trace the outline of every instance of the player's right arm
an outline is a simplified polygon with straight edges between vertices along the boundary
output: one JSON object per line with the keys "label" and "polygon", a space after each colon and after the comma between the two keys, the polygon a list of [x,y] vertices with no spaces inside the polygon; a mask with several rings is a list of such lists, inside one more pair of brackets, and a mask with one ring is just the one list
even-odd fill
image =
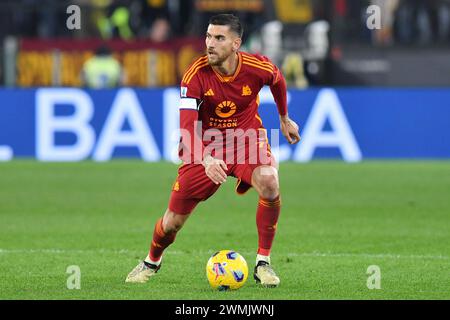
{"label": "player's right arm", "polygon": [[198,120],[198,111],[202,102],[200,98],[199,90],[194,87],[188,87],[187,84],[182,82],[181,85],[180,106],[180,139],[179,154],[180,158],[184,163],[191,164],[191,163],[198,164],[202,163],[203,159],[203,152],[204,148],[202,140],[202,133],[201,124]]}
{"label": "player's right arm", "polygon": [[210,155],[204,155],[204,147],[202,139],[202,129],[201,122],[198,121],[198,113],[202,103],[201,85],[197,75],[187,78],[185,74],[181,83],[180,110],[180,133],[181,137],[180,142],[180,159],[185,163],[189,163],[202,164],[205,168],[206,175],[216,184],[220,184],[226,181],[227,174],[225,173],[227,167],[224,161],[214,158]]}

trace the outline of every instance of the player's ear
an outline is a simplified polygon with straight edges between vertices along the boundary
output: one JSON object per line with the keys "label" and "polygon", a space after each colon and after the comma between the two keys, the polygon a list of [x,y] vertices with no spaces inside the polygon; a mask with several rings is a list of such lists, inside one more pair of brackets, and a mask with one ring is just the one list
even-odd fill
{"label": "player's ear", "polygon": [[234,51],[238,51],[242,43],[242,39],[238,37],[239,38],[236,38],[233,42],[233,49]]}

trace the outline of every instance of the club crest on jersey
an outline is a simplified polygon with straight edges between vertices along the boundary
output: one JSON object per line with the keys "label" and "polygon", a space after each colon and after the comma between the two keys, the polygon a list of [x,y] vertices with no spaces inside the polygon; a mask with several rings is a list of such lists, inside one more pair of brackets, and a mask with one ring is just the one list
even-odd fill
{"label": "club crest on jersey", "polygon": [[224,118],[228,118],[230,117],[236,112],[237,108],[234,102],[230,101],[223,101],[215,108],[215,112],[219,117]]}
{"label": "club crest on jersey", "polygon": [[246,85],[242,87],[242,96],[250,96],[252,93],[251,88],[247,85]]}

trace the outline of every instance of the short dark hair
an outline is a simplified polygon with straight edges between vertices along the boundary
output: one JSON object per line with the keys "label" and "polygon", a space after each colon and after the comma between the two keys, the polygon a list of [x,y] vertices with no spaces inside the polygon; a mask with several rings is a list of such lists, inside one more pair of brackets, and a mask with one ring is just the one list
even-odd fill
{"label": "short dark hair", "polygon": [[217,14],[219,15],[212,16],[209,21],[209,24],[216,25],[222,25],[229,26],[231,31],[235,32],[238,36],[242,38],[243,34],[243,28],[238,17],[232,14]]}

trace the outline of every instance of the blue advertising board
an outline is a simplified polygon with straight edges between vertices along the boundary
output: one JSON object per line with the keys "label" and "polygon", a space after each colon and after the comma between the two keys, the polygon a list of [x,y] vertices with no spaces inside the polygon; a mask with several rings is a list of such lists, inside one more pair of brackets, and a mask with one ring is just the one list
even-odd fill
{"label": "blue advertising board", "polygon": [[[179,108],[179,92],[178,88],[150,89],[84,90],[76,88],[40,88],[36,89],[0,89],[0,161],[7,161],[16,158],[35,158],[41,161],[78,161],[88,159],[104,161],[119,157],[138,157],[146,161],[177,160]],[[302,142],[292,147],[281,136],[278,146],[275,129],[279,128],[278,113],[269,89],[265,88],[261,91],[259,112],[268,131],[273,148],[280,161],[288,160],[304,162],[320,158],[335,158],[350,162],[356,162],[366,159],[396,158],[401,159],[450,159],[450,89],[418,89],[317,88],[305,90],[288,90],[289,114],[301,127]]]}

